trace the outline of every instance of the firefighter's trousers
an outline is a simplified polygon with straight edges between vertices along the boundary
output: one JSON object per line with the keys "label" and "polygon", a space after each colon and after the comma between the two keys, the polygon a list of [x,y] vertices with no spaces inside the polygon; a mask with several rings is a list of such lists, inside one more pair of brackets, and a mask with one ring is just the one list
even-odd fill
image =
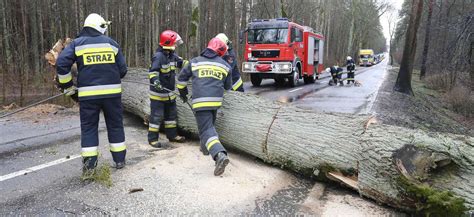
{"label": "firefighter's trousers", "polygon": [[116,162],[124,162],[125,160],[126,152],[125,137],[123,125],[123,111],[121,97],[115,97],[113,98],[94,99],[90,100],[80,101],[81,140],[82,149],[81,154],[83,156],[84,166],[88,169],[94,169],[97,163],[99,139],[98,130],[100,112],[103,111],[106,125],[109,144],[113,159]]}
{"label": "firefighter's trousers", "polygon": [[337,84],[341,78],[342,74],[336,73],[331,73],[332,78],[332,82],[337,85]]}
{"label": "firefighter's trousers", "polygon": [[354,83],[355,81],[355,73],[352,69],[352,71],[349,71],[347,74],[347,82],[350,83],[350,82]]}
{"label": "firefighter's trousers", "polygon": [[243,84],[239,86],[235,91],[244,92]]}
{"label": "firefighter's trousers", "polygon": [[162,122],[164,121],[164,128],[166,135],[168,139],[174,139],[177,135],[177,124],[176,120],[177,116],[177,109],[175,100],[170,100],[162,101],[150,99],[150,104],[151,112],[149,125],[148,136],[148,142],[151,143],[159,140],[159,130]]}
{"label": "firefighter's trousers", "polygon": [[207,149],[214,160],[219,152],[226,152],[225,148],[224,148],[219,139],[215,127],[215,123],[217,112],[217,110],[203,110],[201,111],[196,111],[195,116],[199,132],[200,143],[201,145],[201,149],[205,150]]}

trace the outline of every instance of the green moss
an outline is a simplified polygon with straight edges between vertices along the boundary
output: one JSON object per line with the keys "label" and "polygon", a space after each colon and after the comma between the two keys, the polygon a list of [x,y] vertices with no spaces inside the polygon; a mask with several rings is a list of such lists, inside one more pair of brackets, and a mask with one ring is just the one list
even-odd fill
{"label": "green moss", "polygon": [[413,183],[404,177],[400,177],[398,181],[400,185],[403,189],[408,197],[414,200],[417,215],[430,216],[462,216],[467,210],[464,199],[455,196],[452,192],[448,191],[443,191],[437,190],[425,184],[417,184]]}
{"label": "green moss", "polygon": [[92,170],[87,171],[82,174],[81,179],[83,181],[93,181],[103,185],[107,187],[111,187],[113,184],[111,177],[111,173],[110,166],[106,165],[99,165],[99,166]]}

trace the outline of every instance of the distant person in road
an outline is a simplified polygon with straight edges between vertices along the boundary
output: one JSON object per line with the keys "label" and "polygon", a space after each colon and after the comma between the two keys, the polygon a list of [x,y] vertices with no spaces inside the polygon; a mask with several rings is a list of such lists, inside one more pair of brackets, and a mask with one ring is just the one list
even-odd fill
{"label": "distant person in road", "polygon": [[77,81],[77,92],[79,101],[81,129],[81,154],[83,158],[83,173],[91,172],[96,168],[98,159],[98,149],[99,141],[98,128],[100,111],[103,111],[107,129],[108,138],[110,145],[110,150],[117,169],[122,169],[125,165],[126,148],[125,141],[125,137],[123,125],[123,111],[121,99],[121,79],[127,74],[127,66],[119,44],[104,34],[111,23],[110,21],[106,21],[99,15],[94,13],[85,18],[84,26],[77,38],[62,51],[57,60],[57,73],[59,80],[60,87],[69,95],[76,94],[76,89],[73,83],[70,71],[73,64],[76,63],[79,71]]}
{"label": "distant person in road", "polygon": [[207,47],[199,56],[192,59],[179,73],[177,85],[181,98],[186,102],[188,93],[187,82],[192,79],[192,106],[197,124],[200,138],[201,150],[205,156],[210,153],[215,163],[214,175],[218,176],[224,173],[225,169],[229,162],[226,150],[221,143],[215,128],[215,124],[217,111],[222,105],[224,90],[230,90],[232,87],[232,81],[230,73],[230,67],[228,63],[222,59],[227,51],[227,45],[221,40],[217,38],[213,38],[209,42]]}
{"label": "distant person in road", "polygon": [[149,70],[150,90],[150,109],[151,111],[148,132],[148,141],[151,146],[157,148],[164,148],[163,142],[159,142],[159,131],[160,125],[164,122],[165,133],[169,141],[174,142],[184,142],[185,138],[177,134],[177,115],[176,96],[168,90],[175,91],[175,72],[177,68],[182,68],[184,60],[174,53],[175,48],[183,42],[179,34],[171,30],[166,30],[160,34],[160,40],[159,45],[152,59],[151,66]]}
{"label": "distant person in road", "polygon": [[355,81],[355,63],[351,56],[347,56],[346,60],[346,67],[348,72],[347,73],[347,84],[354,83]]}
{"label": "distant person in road", "polygon": [[224,42],[228,46],[228,50],[226,54],[222,58],[229,64],[231,68],[232,80],[232,90],[242,92],[244,92],[243,83],[240,72],[238,66],[238,64],[236,56],[232,46],[232,43],[224,33],[220,33],[215,37],[217,38]]}

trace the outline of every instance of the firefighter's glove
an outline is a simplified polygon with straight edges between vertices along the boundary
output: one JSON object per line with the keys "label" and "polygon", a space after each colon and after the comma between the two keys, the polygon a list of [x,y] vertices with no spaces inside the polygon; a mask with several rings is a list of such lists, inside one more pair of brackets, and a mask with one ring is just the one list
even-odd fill
{"label": "firefighter's glove", "polygon": [[189,65],[189,61],[185,59],[183,59],[177,62],[177,67],[179,68],[183,68],[187,66],[188,63]]}
{"label": "firefighter's glove", "polygon": [[179,89],[178,88],[180,96],[180,97],[185,104],[188,100],[188,96],[187,98],[188,92],[188,90],[186,86],[185,88]]}
{"label": "firefighter's glove", "polygon": [[64,92],[66,96],[72,96],[76,94],[77,96],[77,88],[74,86],[73,86],[63,89],[63,94]]}
{"label": "firefighter's glove", "polygon": [[157,90],[160,90],[158,91],[162,90],[162,86],[159,80],[160,79],[156,79],[153,83],[153,87]]}

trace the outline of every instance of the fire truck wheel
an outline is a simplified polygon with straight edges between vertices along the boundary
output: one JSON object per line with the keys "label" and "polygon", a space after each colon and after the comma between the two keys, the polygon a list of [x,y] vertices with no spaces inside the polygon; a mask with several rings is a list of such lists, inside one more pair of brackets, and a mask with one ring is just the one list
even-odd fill
{"label": "fire truck wheel", "polygon": [[251,74],[250,76],[252,85],[257,87],[260,86],[260,85],[262,81],[262,79],[260,75],[256,74]]}
{"label": "fire truck wheel", "polygon": [[288,79],[290,87],[294,87],[297,86],[299,79],[299,69],[300,68],[296,67],[296,70],[292,72],[291,76]]}

